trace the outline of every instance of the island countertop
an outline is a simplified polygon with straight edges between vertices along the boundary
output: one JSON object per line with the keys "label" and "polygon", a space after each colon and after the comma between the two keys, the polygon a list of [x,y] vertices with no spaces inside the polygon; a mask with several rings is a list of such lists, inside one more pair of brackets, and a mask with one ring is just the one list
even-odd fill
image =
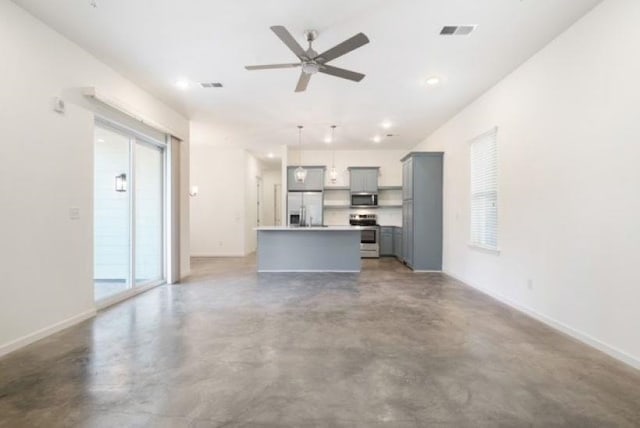
{"label": "island countertop", "polygon": [[319,226],[305,227],[271,226],[267,226],[257,227],[253,230],[262,231],[293,231],[302,232],[315,231],[322,232],[345,231],[375,230],[379,228],[379,226]]}

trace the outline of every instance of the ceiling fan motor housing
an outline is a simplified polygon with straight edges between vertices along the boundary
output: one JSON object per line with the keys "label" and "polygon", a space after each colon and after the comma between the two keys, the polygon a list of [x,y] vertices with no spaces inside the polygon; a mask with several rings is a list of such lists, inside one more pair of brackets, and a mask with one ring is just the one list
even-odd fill
{"label": "ceiling fan motor housing", "polygon": [[320,68],[320,65],[314,61],[306,61],[302,63],[302,70],[307,74],[314,74],[318,72]]}

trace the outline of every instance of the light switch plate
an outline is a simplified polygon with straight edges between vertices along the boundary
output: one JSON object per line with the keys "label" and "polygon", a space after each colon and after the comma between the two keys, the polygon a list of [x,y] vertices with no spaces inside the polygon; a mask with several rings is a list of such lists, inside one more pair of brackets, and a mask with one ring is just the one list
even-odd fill
{"label": "light switch plate", "polygon": [[65,112],[65,104],[64,100],[59,97],[55,97],[54,100],[54,105],[53,107],[55,112],[62,114],[66,113]]}
{"label": "light switch plate", "polygon": [[76,220],[80,218],[80,209],[76,207],[71,207],[69,210],[69,218],[72,220]]}

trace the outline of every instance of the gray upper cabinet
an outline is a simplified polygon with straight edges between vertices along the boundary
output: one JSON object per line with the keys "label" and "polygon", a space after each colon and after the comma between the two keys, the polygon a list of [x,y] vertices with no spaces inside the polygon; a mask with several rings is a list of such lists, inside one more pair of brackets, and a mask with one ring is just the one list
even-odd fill
{"label": "gray upper cabinet", "polygon": [[307,172],[307,177],[303,183],[296,182],[294,173],[297,166],[287,166],[287,187],[288,191],[323,191],[324,187],[324,180],[325,166],[312,166],[304,167]]}
{"label": "gray upper cabinet", "polygon": [[414,270],[442,270],[442,253],[443,165],[443,152],[413,152],[402,159],[403,163],[403,227],[402,238],[403,252],[402,257],[406,264]]}
{"label": "gray upper cabinet", "polygon": [[378,183],[379,167],[349,167],[350,181],[350,189],[351,193],[378,193]]}
{"label": "gray upper cabinet", "polygon": [[407,200],[413,198],[413,159],[408,157],[403,163],[403,171],[402,169],[403,182],[402,186],[403,200]]}

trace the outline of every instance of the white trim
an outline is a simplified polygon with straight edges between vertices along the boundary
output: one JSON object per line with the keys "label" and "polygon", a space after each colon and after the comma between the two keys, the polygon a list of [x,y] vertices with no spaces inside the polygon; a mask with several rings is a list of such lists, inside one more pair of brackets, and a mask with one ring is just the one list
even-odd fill
{"label": "white trim", "polygon": [[360,273],[360,270],[307,270],[301,269],[303,270],[258,270],[258,273]]}
{"label": "white trim", "polygon": [[113,296],[107,297],[96,301],[96,306],[97,310],[102,310],[113,305],[121,302],[158,286],[166,284],[165,280],[159,280],[148,284],[136,286]]}
{"label": "white trim", "polygon": [[501,251],[498,247],[494,248],[489,247],[480,245],[469,242],[467,245],[470,248],[483,252],[496,255],[500,255]]}
{"label": "white trim", "polygon": [[156,122],[148,118],[144,115],[138,112],[134,108],[127,105],[121,101],[111,97],[94,87],[87,87],[83,89],[84,96],[91,98],[136,120],[162,133],[173,135],[182,140],[186,139],[179,133]]}
{"label": "white trim", "polygon": [[96,315],[96,309],[91,309],[49,326],[12,341],[0,346],[0,357],[8,354],[44,338],[65,329],[82,322]]}
{"label": "white trim", "polygon": [[472,137],[466,141],[469,146],[477,140],[491,136],[492,134],[496,134],[496,137],[499,129],[497,125],[495,125],[487,131],[473,137]]}
{"label": "white trim", "polygon": [[481,292],[486,295],[495,299],[537,320],[558,331],[563,333],[624,363],[636,369],[640,369],[640,359],[637,358],[613,346],[607,344],[586,333],[582,332],[537,311],[514,301],[500,294],[483,287],[460,278],[448,271],[444,270],[445,274]]}

